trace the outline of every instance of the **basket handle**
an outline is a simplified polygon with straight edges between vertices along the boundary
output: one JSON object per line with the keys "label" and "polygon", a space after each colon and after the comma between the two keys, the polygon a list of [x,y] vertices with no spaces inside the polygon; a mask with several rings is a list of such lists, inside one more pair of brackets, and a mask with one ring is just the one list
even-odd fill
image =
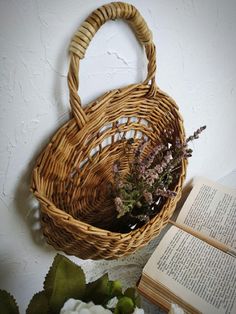
{"label": "basket handle", "polygon": [[133,5],[121,2],[114,2],[104,5],[93,11],[83,23],[73,37],[70,46],[69,50],[71,53],[70,65],[68,75],[68,84],[70,92],[70,103],[75,118],[80,128],[81,128],[86,124],[87,120],[86,114],[82,108],[80,98],[77,93],[79,84],[78,76],[79,68],[79,61],[84,58],[86,50],[91,40],[102,25],[108,20],[121,19],[125,19],[131,26],[140,42],[144,45],[148,61],[148,70],[147,77],[143,83],[147,85],[150,80],[152,88],[155,84],[156,60],[155,46],[152,40],[152,34],[143,18],[137,9]]}

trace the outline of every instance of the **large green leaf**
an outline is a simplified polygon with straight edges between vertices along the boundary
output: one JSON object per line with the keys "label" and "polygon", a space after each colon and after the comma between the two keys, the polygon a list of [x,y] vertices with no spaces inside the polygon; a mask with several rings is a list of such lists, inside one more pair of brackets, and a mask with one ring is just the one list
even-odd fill
{"label": "large green leaf", "polygon": [[45,292],[46,291],[42,291],[37,293],[36,293],[31,300],[26,311],[26,314],[49,314],[49,301]]}
{"label": "large green leaf", "polygon": [[5,314],[19,314],[19,310],[16,302],[14,298],[11,294],[4,290],[0,290],[0,313]]}
{"label": "large green leaf", "polygon": [[50,313],[58,313],[67,299],[71,298],[78,299],[82,300],[84,296],[85,290],[85,276],[83,270],[77,265],[64,256],[57,254],[49,271],[45,279],[44,286],[45,291],[48,298],[49,299]]}
{"label": "large green leaf", "polygon": [[109,283],[108,274],[104,274],[103,276],[99,278],[95,281],[87,284],[86,289],[86,291],[85,302],[92,301],[96,304],[101,304],[101,305],[106,303],[109,297],[109,294],[110,290]]}

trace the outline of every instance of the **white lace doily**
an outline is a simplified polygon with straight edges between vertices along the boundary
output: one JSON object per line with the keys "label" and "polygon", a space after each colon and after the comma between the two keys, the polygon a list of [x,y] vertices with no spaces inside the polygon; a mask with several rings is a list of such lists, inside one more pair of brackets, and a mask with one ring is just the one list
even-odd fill
{"label": "white lace doily", "polygon": [[[158,237],[153,240],[146,246],[140,249],[131,255],[114,260],[100,260],[96,261],[90,260],[81,260],[71,256],[71,259],[82,267],[85,273],[88,282],[93,281],[100,277],[102,274],[108,273],[110,279],[115,280],[119,279],[122,283],[124,289],[135,286],[141,276],[142,270],[145,265],[166,231],[166,227]],[[142,306],[146,313],[157,314],[162,314],[167,313],[143,298],[142,299]]]}

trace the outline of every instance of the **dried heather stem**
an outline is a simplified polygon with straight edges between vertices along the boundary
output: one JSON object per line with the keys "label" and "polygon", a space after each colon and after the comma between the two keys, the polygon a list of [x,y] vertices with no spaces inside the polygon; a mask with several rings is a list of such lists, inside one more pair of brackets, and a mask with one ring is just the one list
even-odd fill
{"label": "dried heather stem", "polygon": [[[135,217],[142,221],[146,220],[150,214],[147,208],[153,204],[158,197],[166,198],[175,197],[176,193],[170,189],[171,184],[173,180],[178,174],[177,170],[181,167],[182,160],[192,156],[192,149],[188,148],[188,143],[193,140],[197,139],[206,127],[205,125],[196,130],[192,135],[187,138],[185,142],[181,142],[178,138],[172,139],[173,132],[167,130],[165,131],[166,139],[166,143],[157,144],[146,157],[142,159],[143,152],[148,142],[141,140],[134,152],[134,157],[133,162],[129,162],[130,172],[122,181],[119,161],[115,163],[113,167],[114,185],[114,189],[116,193],[115,199],[115,204],[118,215],[120,217],[128,213],[130,217]],[[124,153],[127,154],[131,148],[133,141],[129,140],[124,144],[125,146]],[[136,214],[133,212],[134,208],[141,209],[145,207],[147,212]]]}

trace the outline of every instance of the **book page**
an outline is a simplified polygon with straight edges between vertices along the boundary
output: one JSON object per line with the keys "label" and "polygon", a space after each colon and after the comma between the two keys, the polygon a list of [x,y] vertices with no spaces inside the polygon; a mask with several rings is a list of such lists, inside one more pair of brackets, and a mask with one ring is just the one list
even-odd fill
{"label": "book page", "polygon": [[199,311],[205,313],[236,313],[236,259],[230,255],[226,254],[195,237],[173,226],[165,235],[144,268],[143,274],[164,287],[183,301],[191,305]]}
{"label": "book page", "polygon": [[184,224],[204,234],[221,242],[235,250],[236,250],[236,190],[231,189],[205,179],[198,179],[194,185],[193,188],[184,204],[176,221],[177,223]]}

